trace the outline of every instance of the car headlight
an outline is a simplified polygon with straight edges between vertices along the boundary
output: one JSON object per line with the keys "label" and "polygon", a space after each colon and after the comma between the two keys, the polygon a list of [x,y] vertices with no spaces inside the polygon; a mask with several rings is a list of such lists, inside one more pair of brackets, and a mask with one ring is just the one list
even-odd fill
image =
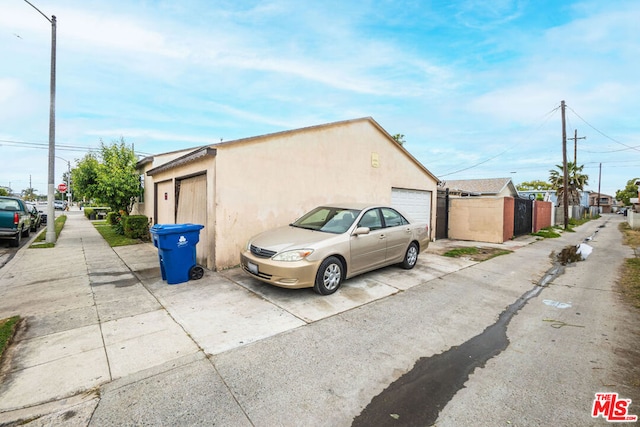
{"label": "car headlight", "polygon": [[279,253],[275,255],[272,259],[275,261],[284,261],[289,262],[298,261],[302,260],[310,255],[314,251],[311,249],[298,249],[296,250],[292,250]]}

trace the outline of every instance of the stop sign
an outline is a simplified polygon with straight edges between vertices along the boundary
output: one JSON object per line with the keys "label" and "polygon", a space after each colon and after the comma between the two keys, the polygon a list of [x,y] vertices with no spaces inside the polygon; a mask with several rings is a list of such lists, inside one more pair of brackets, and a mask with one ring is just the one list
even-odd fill
{"label": "stop sign", "polygon": [[67,191],[67,185],[63,183],[60,183],[57,188],[59,192],[63,193]]}

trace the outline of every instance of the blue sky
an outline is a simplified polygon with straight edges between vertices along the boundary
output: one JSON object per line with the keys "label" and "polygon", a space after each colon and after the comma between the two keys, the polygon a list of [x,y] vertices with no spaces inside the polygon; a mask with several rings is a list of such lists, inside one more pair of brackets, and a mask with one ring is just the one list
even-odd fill
{"label": "blue sky", "polygon": [[[590,177],[588,188],[597,191],[599,166],[602,162],[601,192],[613,195],[640,172],[640,1],[471,0],[467,1],[336,0],[314,1],[292,0],[254,1],[232,0],[137,1],[103,0],[31,0],[44,14],[57,16],[56,155],[72,162],[94,148],[122,137],[142,154],[152,154],[343,120],[371,116],[391,134],[405,134],[406,148],[440,179],[511,177],[516,184],[533,179],[547,180],[551,168],[562,163],[561,100],[566,100],[568,138],[578,129],[578,163]],[[0,0],[0,185],[19,191],[31,185],[46,195],[47,149],[49,121],[50,24],[23,0]],[[56,184],[68,165],[56,159]],[[568,140],[568,158],[573,160],[573,141]]]}

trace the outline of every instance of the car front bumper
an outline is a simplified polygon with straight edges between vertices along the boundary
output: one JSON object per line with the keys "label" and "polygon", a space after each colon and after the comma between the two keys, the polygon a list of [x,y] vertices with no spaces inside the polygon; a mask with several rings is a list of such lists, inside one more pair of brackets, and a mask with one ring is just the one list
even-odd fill
{"label": "car front bumper", "polygon": [[319,262],[310,262],[305,260],[292,262],[273,261],[271,258],[261,258],[254,255],[249,251],[243,251],[241,254],[241,268],[250,276],[272,285],[285,288],[306,288],[314,286],[316,274]]}

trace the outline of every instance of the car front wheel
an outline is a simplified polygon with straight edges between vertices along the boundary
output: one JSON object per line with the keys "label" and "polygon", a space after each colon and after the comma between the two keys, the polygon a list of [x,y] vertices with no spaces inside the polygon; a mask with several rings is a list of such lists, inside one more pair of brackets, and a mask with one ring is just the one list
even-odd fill
{"label": "car front wheel", "polygon": [[409,246],[407,250],[403,261],[401,265],[403,269],[412,269],[416,265],[418,257],[418,247],[416,243],[412,242]]}
{"label": "car front wheel", "polygon": [[322,295],[329,295],[337,291],[341,284],[343,277],[342,270],[343,272],[343,266],[341,261],[335,257],[329,257],[322,262],[316,276],[314,287],[315,292]]}

